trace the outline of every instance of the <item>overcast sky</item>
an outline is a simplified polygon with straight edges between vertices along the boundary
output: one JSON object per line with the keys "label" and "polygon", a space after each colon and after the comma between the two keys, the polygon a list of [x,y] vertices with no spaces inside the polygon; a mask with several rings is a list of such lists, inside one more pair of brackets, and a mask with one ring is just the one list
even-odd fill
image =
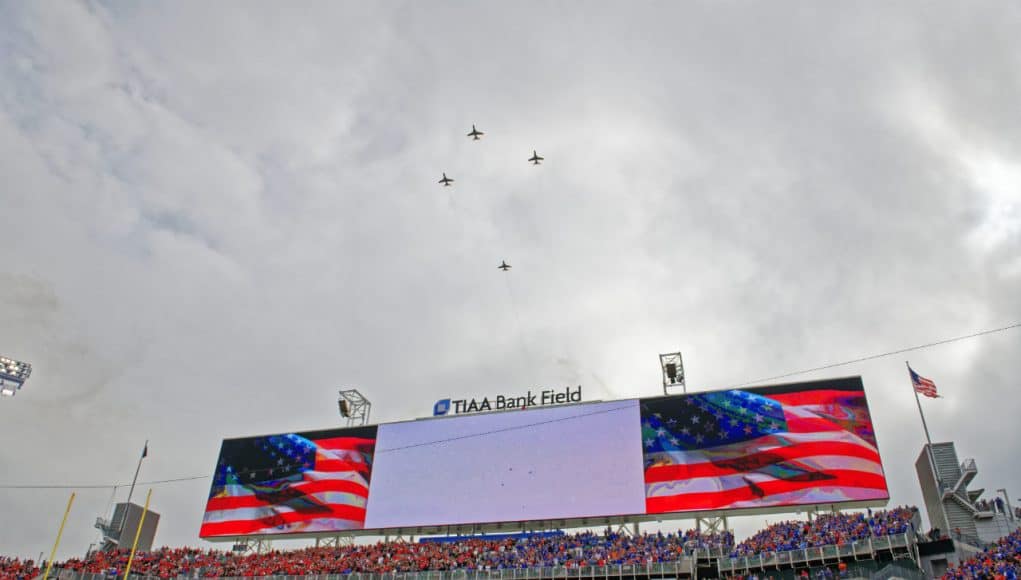
{"label": "overcast sky", "polygon": [[[320,4],[0,2],[0,352],[33,363],[33,377],[18,396],[0,401],[0,484],[104,484],[130,482],[145,439],[150,442],[140,481],[211,474],[221,437],[337,426],[336,390],[356,386],[373,401],[372,419],[385,422],[428,415],[437,398],[520,393],[531,386],[583,385],[587,401],[660,393],[658,353],[681,350],[692,389],[717,388],[1021,321],[1021,9],[1017,2],[751,3],[747,2],[623,3],[325,2]],[[903,360],[936,382],[945,399],[923,402],[934,439],[957,441],[959,454],[979,461],[978,486],[1021,494],[1018,429],[1021,329],[798,377],[863,376],[895,505],[922,502],[913,466],[924,438]],[[0,554],[48,554],[70,490],[4,489],[0,491]],[[152,507],[162,514],[157,544],[195,545],[209,480],[154,486]],[[109,506],[110,489],[80,489],[58,555],[81,555],[98,536],[92,524]],[[761,528],[761,517],[737,522],[739,533]],[[476,143],[464,137],[474,122],[487,135]],[[525,163],[534,149],[547,159],[539,168]],[[457,181],[450,189],[436,184],[442,171]]]}

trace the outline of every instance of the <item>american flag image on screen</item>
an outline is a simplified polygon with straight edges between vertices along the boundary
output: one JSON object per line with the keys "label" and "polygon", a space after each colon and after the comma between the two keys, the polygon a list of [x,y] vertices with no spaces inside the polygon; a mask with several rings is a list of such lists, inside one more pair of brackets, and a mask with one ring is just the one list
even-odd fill
{"label": "american flag image on screen", "polygon": [[296,434],[287,434],[227,440],[223,443],[200,532],[200,537],[335,531],[361,529],[364,523],[376,436],[376,426]]}
{"label": "american flag image on screen", "polygon": [[641,409],[647,513],[760,507],[887,499],[888,491],[860,379],[851,379],[822,386],[785,386],[700,393],[679,397],[643,400]]}

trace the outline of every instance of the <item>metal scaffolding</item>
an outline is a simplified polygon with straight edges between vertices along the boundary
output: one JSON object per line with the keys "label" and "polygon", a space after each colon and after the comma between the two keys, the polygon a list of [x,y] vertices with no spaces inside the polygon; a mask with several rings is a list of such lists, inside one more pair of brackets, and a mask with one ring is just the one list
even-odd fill
{"label": "metal scaffolding", "polygon": [[356,389],[339,390],[338,407],[341,417],[347,420],[346,426],[351,427],[368,424],[371,410],[371,402],[366,398]]}

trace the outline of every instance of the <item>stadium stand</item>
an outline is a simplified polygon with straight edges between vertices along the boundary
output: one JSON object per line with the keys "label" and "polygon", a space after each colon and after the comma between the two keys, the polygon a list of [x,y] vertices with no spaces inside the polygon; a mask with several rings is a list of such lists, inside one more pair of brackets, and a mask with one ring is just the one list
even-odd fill
{"label": "stadium stand", "polygon": [[17,558],[9,558],[0,556],[0,580],[19,580],[35,578],[40,572],[39,567],[31,560],[22,561]]}
{"label": "stadium stand", "polygon": [[[557,566],[564,567],[644,564],[676,561],[684,551],[684,547],[728,547],[733,545],[733,535],[706,535],[689,530],[681,534],[647,534],[636,537],[615,533],[595,534],[590,532],[552,537],[535,536],[516,540],[471,539],[457,542],[383,543],[242,555],[210,550],[164,548],[150,553],[137,555],[132,569],[139,574],[166,578],[198,572],[204,576],[244,576],[411,572],[423,571],[520,569]],[[127,551],[95,552],[84,560],[72,559],[60,566],[65,570],[113,575],[122,572],[127,560]]]}
{"label": "stadium stand", "polygon": [[912,521],[918,512],[916,508],[903,507],[875,513],[823,514],[811,522],[797,521],[787,521],[770,526],[737,545],[731,553],[731,557],[746,556],[768,552],[779,552],[831,545],[840,545],[874,536],[883,536],[908,533],[912,531]]}
{"label": "stadium stand", "polygon": [[1021,572],[1021,530],[1012,533],[987,547],[981,552],[955,566],[951,567],[942,578],[958,580],[982,578],[1016,580]]}
{"label": "stadium stand", "polygon": [[[793,554],[771,562],[804,563],[806,568],[825,563],[826,554],[836,554],[831,568],[819,567],[819,575],[839,574],[840,547],[852,548],[863,543],[881,545],[891,549],[895,536],[906,549],[909,534],[913,538],[913,521],[917,516],[917,508],[898,508],[874,513],[825,514],[808,521],[776,523],[736,545],[732,533],[708,534],[690,530],[674,533],[649,533],[636,536],[607,530],[602,533],[538,534],[523,537],[457,538],[448,541],[392,542],[246,554],[195,548],[167,548],[136,554],[131,573],[151,577],[243,577],[285,575],[293,576],[360,573],[377,574],[432,571],[519,571],[540,568],[567,569],[567,576],[602,575],[601,568],[667,566],[684,560],[720,561],[721,575],[750,575],[749,558],[754,555],[762,563],[765,554]],[[106,552],[97,551],[82,559],[76,558],[57,564],[61,578],[94,578],[122,575],[129,556],[126,550]],[[7,559],[0,580],[31,577],[31,563],[16,564]],[[1016,558],[1018,541],[1006,541]],[[856,557],[860,553],[854,549],[847,553]],[[582,567],[591,574],[580,574]]]}

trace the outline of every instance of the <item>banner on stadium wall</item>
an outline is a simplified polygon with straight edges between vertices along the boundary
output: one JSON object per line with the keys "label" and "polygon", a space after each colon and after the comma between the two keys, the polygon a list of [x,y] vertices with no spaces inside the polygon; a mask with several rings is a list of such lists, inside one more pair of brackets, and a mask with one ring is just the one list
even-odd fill
{"label": "banner on stadium wall", "polygon": [[533,521],[777,508],[852,502],[885,502],[889,495],[861,378],[852,378],[575,405],[531,408],[520,411],[224,440],[199,535],[204,538],[356,531]]}

